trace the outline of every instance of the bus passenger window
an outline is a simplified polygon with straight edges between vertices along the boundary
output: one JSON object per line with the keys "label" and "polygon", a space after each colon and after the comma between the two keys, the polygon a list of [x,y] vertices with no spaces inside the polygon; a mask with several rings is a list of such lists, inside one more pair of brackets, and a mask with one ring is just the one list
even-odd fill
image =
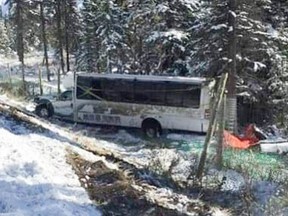
{"label": "bus passenger window", "polygon": [[196,85],[192,86],[191,85],[187,85],[184,92],[183,93],[183,106],[186,107],[194,108],[198,108],[200,107],[201,91],[201,87]]}
{"label": "bus passenger window", "polygon": [[183,103],[182,102],[182,97],[184,89],[184,88],[183,84],[177,83],[167,83],[166,86],[166,105],[169,106],[181,107]]}
{"label": "bus passenger window", "polygon": [[90,81],[89,77],[78,77],[77,81],[77,85],[76,94],[77,99],[89,99],[90,97],[88,93],[88,91],[90,87],[91,82]]}
{"label": "bus passenger window", "polygon": [[157,82],[153,83],[152,81],[151,85],[151,89],[150,100],[152,105],[165,105],[165,96],[166,86],[165,82]]}
{"label": "bus passenger window", "polygon": [[135,103],[144,104],[148,104],[150,101],[150,97],[152,93],[151,92],[151,84],[150,82],[140,81],[136,81],[135,85],[134,94]]}
{"label": "bus passenger window", "polygon": [[102,99],[103,98],[101,81],[103,80],[100,79],[96,79],[92,80],[92,85],[91,83],[92,89],[90,93],[93,99],[98,100]]}
{"label": "bus passenger window", "polygon": [[124,80],[119,80],[119,86],[118,90],[120,93],[120,101],[125,102],[134,102],[134,84],[133,80],[126,80],[122,79]]}
{"label": "bus passenger window", "polygon": [[119,95],[120,97],[119,90],[119,86],[117,86],[117,80],[107,79],[104,82],[104,96],[105,100],[110,101],[117,101],[115,102],[119,101]]}

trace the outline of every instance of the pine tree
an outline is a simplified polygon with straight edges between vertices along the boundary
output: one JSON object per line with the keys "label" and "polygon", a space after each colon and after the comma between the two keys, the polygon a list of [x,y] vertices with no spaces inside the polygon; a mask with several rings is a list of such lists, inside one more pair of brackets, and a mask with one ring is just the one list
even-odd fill
{"label": "pine tree", "polygon": [[48,47],[47,32],[45,10],[46,1],[39,1],[40,12],[39,14],[41,22],[42,40],[44,55],[46,70],[47,77],[47,81],[50,82],[50,71],[49,66],[48,51]]}
{"label": "pine tree", "polygon": [[[239,32],[241,32],[239,39],[239,48],[238,57],[239,65],[238,70],[239,74],[242,79],[242,87],[247,86],[245,90],[249,97],[245,99],[252,101],[257,102],[263,101],[263,97],[267,99],[267,93],[271,96],[270,85],[270,81],[274,79],[273,77],[281,78],[280,74],[282,70],[279,61],[281,61],[281,56],[284,51],[285,44],[287,44],[286,39],[276,35],[278,30],[272,26],[270,22],[265,21],[265,10],[271,7],[271,3],[266,1],[250,2],[252,1],[243,1],[243,6],[239,9],[242,11],[239,15]],[[251,88],[252,84],[254,88]]]}
{"label": "pine tree", "polygon": [[77,7],[77,0],[65,0],[64,2],[63,0],[64,8],[64,21],[65,31],[64,29],[65,41],[66,61],[67,71],[70,71],[70,64],[71,58],[70,54],[74,54],[74,53],[79,45],[79,39],[77,35],[77,28],[78,30],[80,26],[79,19],[79,13]]}
{"label": "pine tree", "polygon": [[10,45],[10,41],[9,39],[7,30],[3,19],[0,19],[0,54],[4,54],[6,55],[11,52]]}
{"label": "pine tree", "polygon": [[98,25],[96,31],[96,36],[101,42],[100,51],[101,55],[99,56],[98,63],[101,71],[104,71],[110,73],[112,72],[112,69],[117,68],[119,61],[119,57],[121,53],[117,51],[119,50],[123,44],[123,39],[124,31],[121,20],[121,8],[111,0],[98,0],[97,3],[99,8],[95,15],[96,15],[96,20],[95,20]]}
{"label": "pine tree", "polygon": [[122,68],[122,62],[121,60],[124,53],[119,51],[126,45],[123,45],[123,38],[124,32],[122,24],[121,15],[121,7],[112,1],[104,0],[106,1],[94,0],[87,0],[83,2],[82,18],[84,25],[81,34],[83,35],[81,45],[81,55],[78,55],[78,59],[79,65],[82,65],[82,69],[92,72],[106,72],[111,73],[113,69]]}
{"label": "pine tree", "polygon": [[79,29],[78,33],[80,40],[80,46],[77,53],[76,58],[77,69],[80,70],[90,72],[99,72],[97,65],[98,59],[99,58],[100,42],[96,36],[97,24],[95,15],[99,9],[98,5],[96,0],[84,0],[83,3],[80,20],[81,18],[82,28]]}
{"label": "pine tree", "polygon": [[64,75],[65,73],[65,67],[63,50],[64,46],[63,33],[63,12],[62,14],[63,8],[63,1],[59,0],[55,0],[54,4],[56,21],[56,34],[57,42],[58,54],[60,62],[61,70]]}
{"label": "pine tree", "polygon": [[131,70],[141,70],[138,72],[149,73],[159,74],[164,73],[187,74],[189,68],[187,63],[189,54],[189,48],[187,45],[189,38],[189,29],[197,16],[196,10],[200,7],[198,1],[189,2],[185,1],[156,1],[146,0],[134,5],[130,9],[131,13],[128,21],[127,36],[127,44],[131,53],[131,57],[130,60],[134,59],[130,64]]}
{"label": "pine tree", "polygon": [[24,62],[24,56],[25,52],[29,51],[32,49],[39,48],[40,44],[41,33],[38,29],[40,23],[38,9],[38,4],[36,1],[22,0],[23,1],[17,0],[6,0],[7,4],[9,4],[9,14],[7,18],[8,20],[8,24],[14,32],[14,36],[13,40],[15,41],[15,45],[13,47],[17,52],[20,62]]}
{"label": "pine tree", "polygon": [[202,5],[199,14],[199,19],[195,20],[194,27],[193,25],[190,29],[191,40],[189,45],[191,48],[191,67],[193,75],[210,76],[216,76],[220,74],[223,70],[223,66],[227,67],[228,59],[228,11],[229,13],[228,5],[228,1],[216,0],[214,1],[204,1]]}

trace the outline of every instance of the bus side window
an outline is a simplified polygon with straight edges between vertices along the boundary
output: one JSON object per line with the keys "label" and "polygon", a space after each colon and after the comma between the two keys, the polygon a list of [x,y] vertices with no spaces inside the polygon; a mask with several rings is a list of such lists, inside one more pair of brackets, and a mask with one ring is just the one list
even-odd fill
{"label": "bus side window", "polygon": [[143,81],[135,81],[134,94],[135,103],[144,104],[148,104],[150,102],[151,88],[151,83]]}
{"label": "bus side window", "polygon": [[91,93],[90,93],[93,99],[98,100],[102,99],[103,98],[102,89],[102,79],[95,79],[93,80],[92,81],[92,85],[91,83],[92,88]]}
{"label": "bus side window", "polygon": [[89,99],[88,88],[89,90],[90,85],[91,81],[90,83],[89,77],[78,77],[77,82],[77,88],[76,95],[77,99]]}
{"label": "bus side window", "polygon": [[102,99],[102,90],[101,79],[94,79],[91,77],[78,77],[77,82],[77,90],[76,95],[77,99],[94,100],[98,100]]}
{"label": "bus side window", "polygon": [[183,106],[186,107],[194,108],[198,108],[200,107],[201,91],[201,86],[197,85],[188,85],[185,87],[185,91],[183,91],[183,96],[182,94],[183,100]]}
{"label": "bus side window", "polygon": [[109,79],[106,79],[104,82],[104,99],[108,101],[117,101],[115,102],[119,101],[119,95],[120,97],[119,90],[117,85],[117,81]]}
{"label": "bus side window", "polygon": [[153,83],[153,81],[151,87],[150,99],[151,103],[157,105],[165,105],[166,85],[166,83],[164,82],[157,82]]}
{"label": "bus side window", "polygon": [[174,83],[170,82],[166,84],[166,104],[167,106],[171,106],[182,107],[183,105],[182,100],[182,96],[184,89],[184,85],[180,83]]}
{"label": "bus side window", "polygon": [[119,100],[123,102],[134,102],[134,80],[126,80],[122,79],[124,80],[119,80],[119,86],[118,91],[120,92],[120,96]]}

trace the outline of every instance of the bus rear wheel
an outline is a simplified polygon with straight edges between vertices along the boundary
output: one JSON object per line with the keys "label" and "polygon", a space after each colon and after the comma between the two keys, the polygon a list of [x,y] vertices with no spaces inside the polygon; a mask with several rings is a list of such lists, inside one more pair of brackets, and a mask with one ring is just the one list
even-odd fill
{"label": "bus rear wheel", "polygon": [[147,119],[143,121],[142,125],[142,129],[144,133],[145,136],[149,138],[156,138],[160,136],[162,132],[161,126],[159,122],[157,120],[153,119]]}

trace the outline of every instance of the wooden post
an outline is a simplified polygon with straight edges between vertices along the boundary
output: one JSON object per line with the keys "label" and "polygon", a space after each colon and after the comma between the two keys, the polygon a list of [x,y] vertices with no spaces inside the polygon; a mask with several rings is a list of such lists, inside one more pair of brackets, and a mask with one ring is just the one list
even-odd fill
{"label": "wooden post", "polygon": [[59,67],[57,70],[57,90],[59,95],[61,92],[60,86],[61,80],[61,72],[60,74],[61,70]]}
{"label": "wooden post", "polygon": [[40,91],[40,95],[43,95],[43,91],[42,80],[42,72],[40,67],[38,63],[38,70],[39,74],[38,72],[39,78],[39,83]]}
{"label": "wooden post", "polygon": [[207,152],[211,141],[211,139],[214,133],[216,124],[216,115],[219,108],[225,91],[228,75],[229,74],[226,73],[222,74],[218,87],[211,112],[211,118],[210,120],[208,129],[205,140],[202,153],[201,154],[200,160],[197,171],[196,176],[197,179],[201,181],[202,177],[204,170],[205,165],[207,156]]}
{"label": "wooden post", "polygon": [[220,170],[222,169],[223,150],[224,138],[225,120],[225,116],[226,100],[226,96],[224,93],[223,101],[222,99],[221,106],[219,120],[219,126],[218,131],[217,144],[215,162],[216,168]]}

